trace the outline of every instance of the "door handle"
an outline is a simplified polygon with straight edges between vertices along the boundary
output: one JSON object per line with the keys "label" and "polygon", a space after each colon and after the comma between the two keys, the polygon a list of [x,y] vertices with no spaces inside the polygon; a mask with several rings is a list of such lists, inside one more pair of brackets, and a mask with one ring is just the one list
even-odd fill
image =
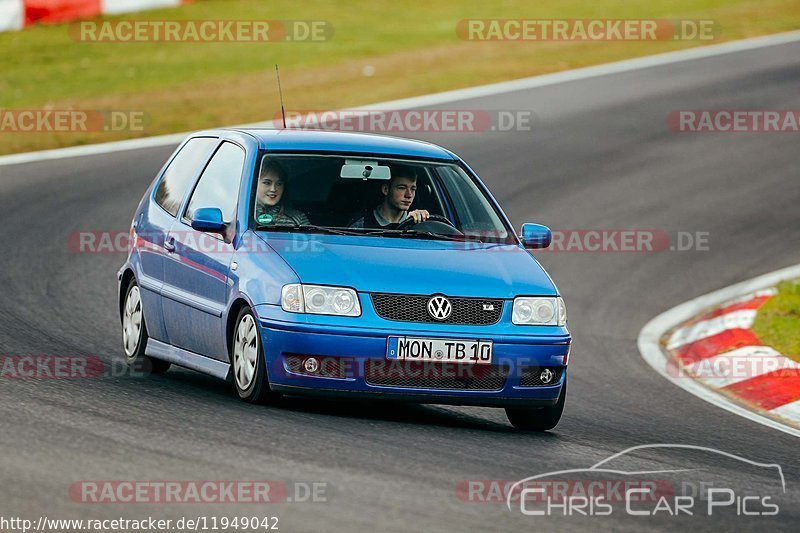
{"label": "door handle", "polygon": [[164,248],[170,253],[174,252],[176,247],[175,246],[173,237],[169,237],[164,243]]}

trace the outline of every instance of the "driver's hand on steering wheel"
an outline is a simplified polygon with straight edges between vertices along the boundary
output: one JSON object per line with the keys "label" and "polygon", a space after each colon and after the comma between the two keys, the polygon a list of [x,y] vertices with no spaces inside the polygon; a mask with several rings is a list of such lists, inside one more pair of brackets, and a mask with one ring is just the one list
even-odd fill
{"label": "driver's hand on steering wheel", "polygon": [[408,217],[413,219],[415,223],[419,223],[428,220],[430,216],[430,214],[427,210],[421,209],[420,210],[416,210],[408,212]]}

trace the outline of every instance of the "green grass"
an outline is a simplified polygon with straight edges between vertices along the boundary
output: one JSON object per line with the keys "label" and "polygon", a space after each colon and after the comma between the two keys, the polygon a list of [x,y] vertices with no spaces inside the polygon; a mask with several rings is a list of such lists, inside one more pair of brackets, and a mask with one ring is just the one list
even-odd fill
{"label": "green grass", "polygon": [[[66,108],[143,111],[147,116],[145,131],[108,133],[0,133],[0,153],[6,153],[120,139],[275,118],[278,108],[273,64],[280,63],[288,108],[297,110],[317,110],[352,106],[545,73],[706,44],[705,41],[613,42],[478,42],[461,40],[454,31],[459,20],[471,18],[627,18],[714,19],[721,29],[717,42],[800,28],[800,0],[599,0],[593,3],[582,0],[520,0],[457,2],[450,0],[428,0],[423,3],[406,3],[393,0],[353,0],[346,4],[323,0],[200,0],[182,7],[105,18],[112,20],[296,19],[328,21],[334,28],[333,38],[325,42],[283,43],[87,43],[73,41],[66,25],[35,26],[20,32],[0,33],[0,109]],[[365,66],[374,67],[374,76],[363,75]]]}
{"label": "green grass", "polygon": [[759,310],[753,327],[753,331],[765,345],[773,347],[782,354],[800,362],[800,280],[781,283],[778,287],[779,293],[774,297],[769,299]]}

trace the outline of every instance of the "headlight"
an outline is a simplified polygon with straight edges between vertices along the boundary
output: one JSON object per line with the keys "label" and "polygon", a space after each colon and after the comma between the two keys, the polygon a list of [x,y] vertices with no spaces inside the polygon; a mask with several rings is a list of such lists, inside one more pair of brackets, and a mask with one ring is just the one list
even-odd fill
{"label": "headlight", "polygon": [[345,316],[360,316],[361,312],[358,297],[354,290],[347,288],[300,284],[289,284],[282,287],[281,306],[284,311],[298,313]]}
{"label": "headlight", "polygon": [[551,325],[566,326],[567,318],[566,305],[561,297],[519,297],[514,300],[512,315],[512,323],[519,325]]}

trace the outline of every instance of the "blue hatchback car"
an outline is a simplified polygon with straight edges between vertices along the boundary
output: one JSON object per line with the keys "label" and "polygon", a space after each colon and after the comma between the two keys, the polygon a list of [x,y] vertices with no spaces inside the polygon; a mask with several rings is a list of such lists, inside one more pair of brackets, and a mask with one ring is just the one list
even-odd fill
{"label": "blue hatchback car", "polygon": [[465,162],[448,150],[429,143],[383,136],[334,132],[251,129],[227,129],[193,133],[170,157],[139,204],[130,227],[131,250],[119,273],[119,303],[125,352],[130,365],[164,373],[172,363],[231,381],[244,401],[260,403],[285,394],[386,399],[426,403],[504,407],[513,426],[534,431],[555,428],[564,409],[570,341],[565,305],[550,277],[528,250],[550,246],[551,230],[538,224],[524,224],[518,237],[492,195]]}

